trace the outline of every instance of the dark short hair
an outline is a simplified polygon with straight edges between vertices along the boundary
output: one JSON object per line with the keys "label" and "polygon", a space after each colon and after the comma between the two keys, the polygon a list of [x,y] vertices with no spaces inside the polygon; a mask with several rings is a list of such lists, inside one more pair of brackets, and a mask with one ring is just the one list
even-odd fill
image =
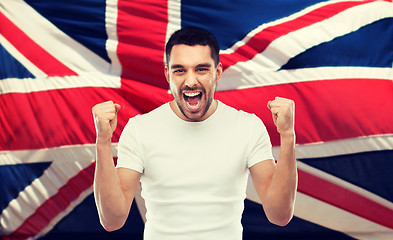
{"label": "dark short hair", "polygon": [[206,30],[201,28],[193,27],[189,27],[178,30],[172,34],[166,45],[165,49],[166,59],[167,66],[170,60],[170,54],[172,49],[174,45],[178,45],[182,44],[190,46],[199,45],[205,46],[208,45],[211,50],[211,56],[214,60],[216,67],[219,62],[219,46],[217,41],[213,34]]}

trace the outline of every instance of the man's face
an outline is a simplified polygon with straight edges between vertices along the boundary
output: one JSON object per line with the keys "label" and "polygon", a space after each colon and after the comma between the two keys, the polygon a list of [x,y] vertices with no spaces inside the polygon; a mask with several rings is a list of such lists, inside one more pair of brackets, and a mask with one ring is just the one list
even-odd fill
{"label": "man's face", "polygon": [[212,103],[217,82],[220,80],[222,73],[222,66],[220,62],[216,68],[214,62],[211,56],[211,51],[209,46],[195,45],[196,46],[180,45],[174,45],[170,55],[170,60],[168,64],[165,68],[165,74],[170,86],[171,91],[178,108],[183,116],[182,119],[189,121],[200,121],[204,120],[211,115],[214,111],[212,107]]}

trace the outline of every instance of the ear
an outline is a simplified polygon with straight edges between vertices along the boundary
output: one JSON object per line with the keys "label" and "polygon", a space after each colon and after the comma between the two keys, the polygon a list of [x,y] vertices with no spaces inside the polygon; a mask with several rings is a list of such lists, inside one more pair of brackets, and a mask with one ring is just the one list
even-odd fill
{"label": "ear", "polygon": [[164,72],[167,82],[169,83],[169,70],[167,65],[165,65]]}
{"label": "ear", "polygon": [[220,81],[220,80],[222,76],[223,70],[222,64],[220,61],[217,66],[216,72],[217,76],[217,82]]}

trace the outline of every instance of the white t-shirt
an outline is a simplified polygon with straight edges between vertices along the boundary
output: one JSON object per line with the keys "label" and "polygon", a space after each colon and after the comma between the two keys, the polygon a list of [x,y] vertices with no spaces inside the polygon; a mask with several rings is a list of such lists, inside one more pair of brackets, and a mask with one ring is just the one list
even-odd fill
{"label": "white t-shirt", "polygon": [[144,236],[144,240],[185,240],[219,240],[242,239],[241,215],[244,209],[244,200],[246,196],[246,187],[249,173],[248,168],[262,160],[273,159],[270,140],[265,127],[261,120],[255,115],[239,111],[218,101],[218,108],[209,118],[201,122],[188,122],[180,119],[171,109],[169,103],[165,104],[149,113],[131,118],[125,127],[119,140],[117,167],[129,168],[141,172],[142,196],[145,200],[147,212]]}

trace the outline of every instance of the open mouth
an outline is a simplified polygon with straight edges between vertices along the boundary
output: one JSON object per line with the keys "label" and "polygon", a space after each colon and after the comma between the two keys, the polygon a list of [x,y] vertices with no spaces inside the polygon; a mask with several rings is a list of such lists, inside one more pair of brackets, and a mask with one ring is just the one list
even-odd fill
{"label": "open mouth", "polygon": [[199,110],[201,106],[202,92],[200,91],[186,91],[188,92],[184,92],[183,94],[188,110],[193,111],[197,111]]}

